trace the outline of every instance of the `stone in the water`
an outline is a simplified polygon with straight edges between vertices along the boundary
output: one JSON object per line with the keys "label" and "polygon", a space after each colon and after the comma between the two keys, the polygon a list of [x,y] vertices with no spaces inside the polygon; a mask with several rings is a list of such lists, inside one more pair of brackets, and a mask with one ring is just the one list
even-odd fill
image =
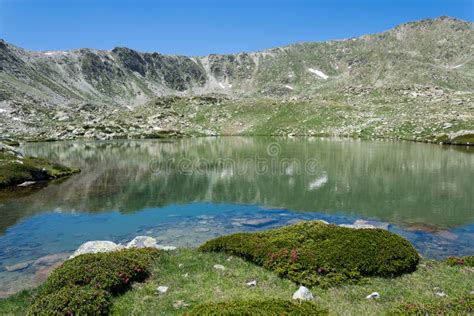
{"label": "stone in the water", "polygon": [[376,299],[380,298],[380,294],[378,292],[374,292],[372,293],[367,296],[366,295],[366,299]]}
{"label": "stone in the water", "polygon": [[25,261],[27,262],[22,262],[12,265],[6,266],[5,268],[8,272],[12,272],[19,271],[23,270],[29,267],[34,261]]}
{"label": "stone in the water", "polygon": [[157,292],[163,294],[167,292],[168,291],[168,287],[166,286],[158,286],[157,288]]}
{"label": "stone in the water", "polygon": [[44,256],[34,261],[34,266],[50,266],[54,265],[58,263],[62,263],[64,261],[69,258],[70,253],[60,253],[56,254],[53,254]]}
{"label": "stone in the water", "polygon": [[255,280],[251,280],[253,281],[246,282],[246,285],[250,287],[255,286],[257,285],[257,281]]}
{"label": "stone in the water", "polygon": [[217,264],[213,266],[214,268],[214,269],[223,271],[224,269],[225,271],[225,267],[223,265]]}
{"label": "stone in the water", "polygon": [[123,246],[122,246],[110,241],[88,241],[80,246],[69,258],[71,259],[75,257],[83,254],[94,253],[99,253],[110,252],[118,250],[123,248]]}
{"label": "stone in the water", "polygon": [[211,230],[208,228],[201,227],[196,229],[195,228],[195,232],[208,232]]}
{"label": "stone in the water", "polygon": [[259,227],[260,227],[272,224],[277,222],[278,221],[272,218],[262,218],[260,219],[254,219],[246,220],[239,223],[246,226]]}
{"label": "stone in the water", "polygon": [[300,286],[300,288],[294,293],[292,298],[295,300],[305,300],[303,301],[309,300],[313,300],[313,295],[308,288],[304,287],[305,286]]}

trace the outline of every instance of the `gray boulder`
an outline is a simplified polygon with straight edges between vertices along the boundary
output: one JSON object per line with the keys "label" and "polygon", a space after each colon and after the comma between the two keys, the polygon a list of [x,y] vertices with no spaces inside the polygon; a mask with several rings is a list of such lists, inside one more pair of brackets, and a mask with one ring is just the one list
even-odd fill
{"label": "gray boulder", "polygon": [[123,248],[124,247],[120,245],[110,241],[88,241],[80,246],[69,258],[70,259],[83,254],[94,253],[99,253],[110,252],[118,250]]}

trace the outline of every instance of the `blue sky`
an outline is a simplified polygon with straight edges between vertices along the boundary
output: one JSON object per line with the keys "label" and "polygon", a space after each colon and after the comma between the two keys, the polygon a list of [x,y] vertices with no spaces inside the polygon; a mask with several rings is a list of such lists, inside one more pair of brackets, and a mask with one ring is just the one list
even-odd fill
{"label": "blue sky", "polygon": [[0,0],[0,37],[11,43],[31,50],[61,50],[86,47],[104,49],[110,49],[117,46],[125,46],[142,51],[156,51],[169,54],[202,55],[212,53],[228,53],[244,51],[252,51],[305,41],[319,41],[357,36],[386,30],[400,23],[425,18],[447,15],[470,21],[474,21],[474,0],[374,0],[352,1],[267,0],[213,1],[170,0],[164,1],[114,0]]}

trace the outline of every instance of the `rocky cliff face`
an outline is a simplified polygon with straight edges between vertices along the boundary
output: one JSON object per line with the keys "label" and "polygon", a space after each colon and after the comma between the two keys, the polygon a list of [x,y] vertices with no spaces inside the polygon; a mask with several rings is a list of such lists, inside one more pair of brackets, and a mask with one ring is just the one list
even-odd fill
{"label": "rocky cliff face", "polygon": [[318,43],[302,43],[258,52],[198,57],[170,56],[157,53],[144,53],[125,48],[118,47],[109,51],[88,49],[65,51],[33,52],[18,48],[0,39],[0,122],[17,121],[13,126],[6,128],[7,133],[16,128],[27,129],[34,133],[41,123],[51,118],[66,122],[70,121],[71,112],[84,107],[98,109],[83,119],[89,120],[96,116],[105,119],[116,111],[122,111],[152,104],[156,98],[171,96],[189,98],[211,94],[234,100],[272,98],[278,103],[299,100],[304,101],[320,99],[319,105],[330,99],[335,102],[353,96],[356,103],[372,102],[378,97],[392,104],[395,97],[403,98],[407,96],[417,98],[415,104],[444,100],[471,104],[474,91],[474,28],[472,23],[446,17],[426,20],[404,24],[386,32],[349,39]]}

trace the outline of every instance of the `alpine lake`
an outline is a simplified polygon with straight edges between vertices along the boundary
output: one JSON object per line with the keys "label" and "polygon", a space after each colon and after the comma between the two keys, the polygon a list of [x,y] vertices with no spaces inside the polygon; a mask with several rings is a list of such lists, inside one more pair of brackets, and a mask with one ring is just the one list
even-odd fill
{"label": "alpine lake", "polygon": [[453,255],[472,255],[474,251],[474,147],[450,146],[392,141],[370,141],[330,138],[293,137],[205,137],[199,138],[144,140],[80,141],[23,144],[22,149],[25,154],[43,157],[67,165],[81,168],[81,173],[68,178],[0,190],[0,298],[40,283],[55,264],[67,257],[84,242],[92,240],[108,240],[123,244],[140,235],[155,237],[160,244],[181,247],[195,247],[214,237],[241,231],[253,231],[283,226],[303,220],[323,220],[333,224],[370,225],[394,232],[408,239],[424,257],[443,258]]}

